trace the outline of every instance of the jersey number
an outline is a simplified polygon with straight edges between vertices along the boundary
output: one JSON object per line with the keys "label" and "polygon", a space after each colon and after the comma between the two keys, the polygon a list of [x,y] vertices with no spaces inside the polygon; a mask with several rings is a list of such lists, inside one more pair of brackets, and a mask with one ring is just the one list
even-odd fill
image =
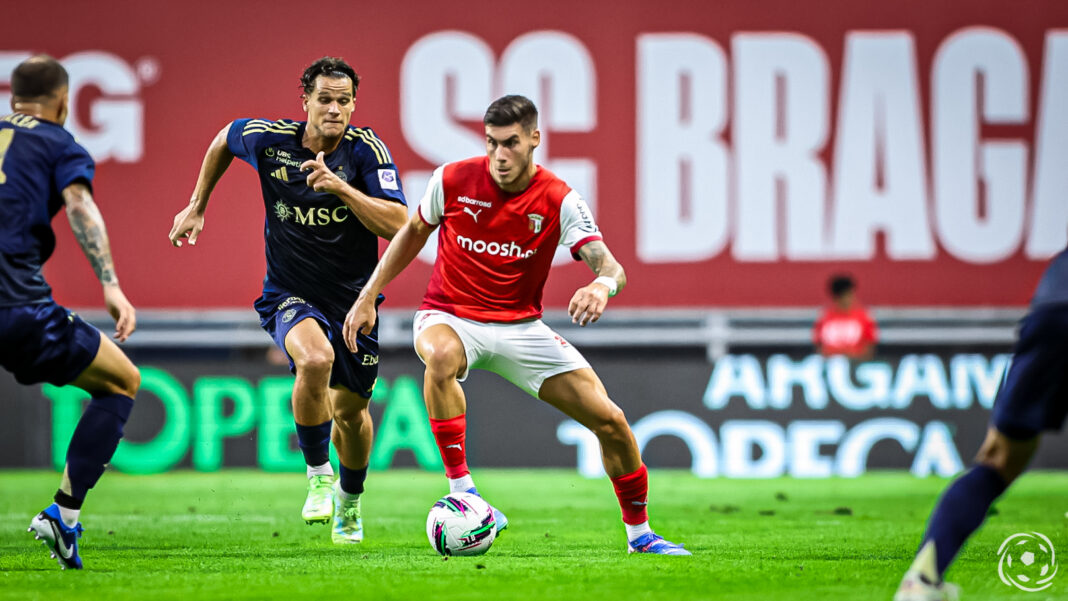
{"label": "jersey number", "polygon": [[3,171],[3,163],[5,155],[12,142],[15,131],[14,129],[4,129],[0,131],[0,184],[6,183],[6,176]]}

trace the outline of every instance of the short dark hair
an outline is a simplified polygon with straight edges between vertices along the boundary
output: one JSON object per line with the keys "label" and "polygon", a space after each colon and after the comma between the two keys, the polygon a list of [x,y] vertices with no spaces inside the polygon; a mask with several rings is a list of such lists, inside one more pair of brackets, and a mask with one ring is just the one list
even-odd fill
{"label": "short dark hair", "polygon": [[848,274],[835,274],[828,280],[828,290],[833,298],[837,298],[856,289],[856,282],[852,276]]}
{"label": "short dark hair", "polygon": [[11,90],[13,97],[22,99],[54,98],[57,91],[68,84],[69,78],[67,71],[57,60],[47,54],[38,54],[23,61],[13,70],[11,78]]}
{"label": "short dark hair", "polygon": [[316,78],[320,76],[335,78],[348,77],[352,82],[352,91],[354,96],[360,81],[360,77],[350,65],[343,58],[325,56],[317,60],[307,67],[301,77],[300,84],[305,94],[309,94],[314,91]]}
{"label": "short dark hair", "polygon": [[537,126],[538,112],[533,102],[529,99],[520,95],[506,95],[496,100],[488,107],[483,120],[484,125],[506,126],[518,123],[528,132],[533,131]]}

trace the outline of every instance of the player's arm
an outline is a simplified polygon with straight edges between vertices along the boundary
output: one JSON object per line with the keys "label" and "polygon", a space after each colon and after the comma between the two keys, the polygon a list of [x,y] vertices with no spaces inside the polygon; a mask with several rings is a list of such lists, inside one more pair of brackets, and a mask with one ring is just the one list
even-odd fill
{"label": "player's arm", "polygon": [[398,231],[386,249],[381,259],[347,315],[343,329],[343,336],[348,347],[352,352],[357,352],[356,334],[362,330],[365,335],[370,333],[376,321],[375,301],[385,286],[404,270],[413,261],[425,244],[435,227],[425,222],[418,211]]}
{"label": "player's arm", "polygon": [[324,152],[319,152],[315,160],[305,161],[299,168],[303,171],[309,171],[306,182],[308,186],[319,192],[327,192],[339,197],[352,211],[368,230],[381,238],[392,240],[407,220],[407,208],[399,202],[367,195],[340,178],[325,165]]}
{"label": "player's arm", "polygon": [[81,181],[68,185],[62,192],[68,218],[74,236],[102,285],[106,306],[116,323],[116,327],[113,337],[124,342],[136,328],[135,310],[126,298],[119,285],[111,253],[109,240],[101,213],[93,200],[90,189]]}
{"label": "player's arm", "polygon": [[577,255],[589,266],[596,276],[592,282],[576,291],[569,304],[568,312],[573,322],[583,326],[597,321],[607,305],[608,299],[621,291],[626,284],[626,276],[623,268],[602,240],[594,240],[585,244],[577,251]]}
{"label": "player's arm", "polygon": [[205,155],[193,194],[188,205],[175,216],[169,238],[174,247],[182,246],[181,238],[188,238],[190,245],[195,245],[198,237],[204,226],[204,215],[210,195],[216,185],[231,163],[235,156],[229,147],[227,139],[232,123],[226,125],[212,141]]}

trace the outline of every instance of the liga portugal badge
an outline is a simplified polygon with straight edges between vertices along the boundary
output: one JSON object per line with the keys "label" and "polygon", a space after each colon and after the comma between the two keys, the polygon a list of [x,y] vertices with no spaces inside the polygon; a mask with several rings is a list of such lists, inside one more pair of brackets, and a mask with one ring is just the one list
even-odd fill
{"label": "liga portugal badge", "polygon": [[538,214],[528,214],[529,228],[532,232],[536,233],[540,233],[542,226],[543,216]]}

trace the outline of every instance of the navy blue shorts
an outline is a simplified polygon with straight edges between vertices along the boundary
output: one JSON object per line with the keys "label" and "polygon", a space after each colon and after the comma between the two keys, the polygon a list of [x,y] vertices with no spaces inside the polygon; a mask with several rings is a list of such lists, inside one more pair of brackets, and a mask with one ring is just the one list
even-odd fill
{"label": "navy blue shorts", "polygon": [[1068,413],[1068,304],[1037,306],[1023,318],[1011,365],[995,400],[992,422],[999,431],[1011,438],[1023,440],[1030,439],[1046,430],[1060,430]]}
{"label": "navy blue shorts", "polygon": [[46,382],[59,386],[68,384],[77,378],[95,359],[101,343],[101,334],[97,329],[63,307],[50,300],[46,302],[14,306],[0,307],[0,365],[14,374],[19,383],[28,384]]}
{"label": "navy blue shorts", "polygon": [[318,322],[329,339],[335,356],[330,379],[330,386],[342,385],[349,390],[366,398],[370,398],[378,373],[378,357],[377,322],[369,337],[359,332],[357,339],[359,352],[353,353],[348,350],[343,337],[343,327],[345,315],[329,315],[301,297],[284,292],[265,292],[254,304],[260,318],[262,327],[273,339],[275,343],[289,357],[290,371],[295,373],[294,363],[285,346],[285,338],[292,327],[304,319],[313,318]]}

